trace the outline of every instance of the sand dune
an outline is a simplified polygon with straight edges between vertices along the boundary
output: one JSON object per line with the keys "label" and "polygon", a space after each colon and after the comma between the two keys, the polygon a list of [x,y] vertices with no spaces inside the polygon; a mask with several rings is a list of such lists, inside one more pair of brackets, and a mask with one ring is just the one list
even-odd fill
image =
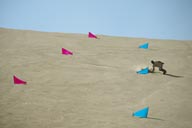
{"label": "sand dune", "polygon": [[[88,39],[87,35],[79,34],[48,33],[6,29],[1,28],[0,31],[0,127],[5,128],[99,128],[191,128],[192,108],[192,41],[182,41],[128,38],[122,37],[114,37],[98,35],[100,39]],[[164,75],[156,69],[156,73],[145,75],[136,74],[137,70],[147,67],[151,68],[150,60],[160,60],[165,63],[164,67],[167,71],[169,75]],[[149,118],[143,119],[132,117],[133,112],[146,106],[150,107]],[[12,78],[14,74],[27,81],[27,85],[20,85],[14,86]],[[73,56],[65,56],[61,54],[61,48],[65,48],[73,52]],[[139,49],[138,46],[147,41],[149,42],[149,49]],[[175,76],[183,76],[181,77],[173,77]]]}

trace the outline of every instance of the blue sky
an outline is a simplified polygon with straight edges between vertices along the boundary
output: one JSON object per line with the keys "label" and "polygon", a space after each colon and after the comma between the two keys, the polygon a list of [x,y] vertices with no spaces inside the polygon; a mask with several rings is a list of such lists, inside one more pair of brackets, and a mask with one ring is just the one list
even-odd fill
{"label": "blue sky", "polygon": [[186,40],[192,40],[192,0],[94,0],[28,0],[0,0],[0,27],[7,28],[25,29],[43,31],[54,32],[77,33],[82,33],[86,34],[90,31],[97,34],[110,35],[116,36],[139,37],[152,38],[163,39]]}

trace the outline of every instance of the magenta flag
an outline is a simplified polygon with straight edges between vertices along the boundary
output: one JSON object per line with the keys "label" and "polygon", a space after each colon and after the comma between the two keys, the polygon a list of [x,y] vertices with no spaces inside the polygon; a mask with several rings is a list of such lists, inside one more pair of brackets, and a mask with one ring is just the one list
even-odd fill
{"label": "magenta flag", "polygon": [[62,54],[67,55],[72,55],[74,54],[70,51],[63,48],[62,49]]}
{"label": "magenta flag", "polygon": [[90,32],[88,34],[89,39],[90,38],[96,38],[97,40],[97,36]]}
{"label": "magenta flag", "polygon": [[14,75],[13,77],[14,83],[15,84],[27,84],[27,82],[22,80],[18,78]]}

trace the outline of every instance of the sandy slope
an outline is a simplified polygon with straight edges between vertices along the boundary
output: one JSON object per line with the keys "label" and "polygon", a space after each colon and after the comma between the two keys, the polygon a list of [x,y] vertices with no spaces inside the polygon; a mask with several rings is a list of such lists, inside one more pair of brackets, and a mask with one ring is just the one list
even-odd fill
{"label": "sandy slope", "polygon": [[[192,51],[192,41],[181,41],[159,40],[140,39],[104,36],[100,35],[100,40],[91,39],[87,38],[87,35],[75,34],[49,33],[4,29],[0,29],[0,127],[3,128],[156,128],[191,128],[192,124]],[[184,77],[172,77],[158,72],[153,74],[143,75],[136,74],[136,70],[150,65],[151,68],[150,59],[165,61],[165,68],[169,74]],[[149,119],[144,119],[136,118],[132,117],[132,112],[147,106],[150,106]],[[23,86],[13,86],[12,75],[16,75],[29,83]],[[62,47],[73,51],[74,56],[64,56],[60,53]],[[147,41],[149,42],[149,50],[138,49],[139,45]]]}

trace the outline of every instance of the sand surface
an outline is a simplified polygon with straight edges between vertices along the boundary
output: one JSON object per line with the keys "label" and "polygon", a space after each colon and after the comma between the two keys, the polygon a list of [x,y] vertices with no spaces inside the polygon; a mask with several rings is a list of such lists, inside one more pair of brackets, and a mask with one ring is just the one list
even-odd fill
{"label": "sand surface", "polygon": [[[87,35],[79,34],[47,33],[30,31],[13,30],[0,28],[0,128],[192,128],[192,41],[180,41],[164,40],[127,38],[123,37],[114,37],[98,35],[100,39],[88,39]],[[150,60],[161,60],[165,63],[164,67],[167,71],[169,75],[164,75],[156,69],[156,73],[145,75],[140,75],[135,72],[139,69],[152,66]],[[144,119],[132,117],[132,113],[149,105],[149,118]],[[13,74],[26,81],[28,85],[13,85]],[[61,48],[65,48],[73,52],[73,56],[66,56],[61,54]],[[149,42],[149,49],[140,49],[137,47],[147,41]]]}

